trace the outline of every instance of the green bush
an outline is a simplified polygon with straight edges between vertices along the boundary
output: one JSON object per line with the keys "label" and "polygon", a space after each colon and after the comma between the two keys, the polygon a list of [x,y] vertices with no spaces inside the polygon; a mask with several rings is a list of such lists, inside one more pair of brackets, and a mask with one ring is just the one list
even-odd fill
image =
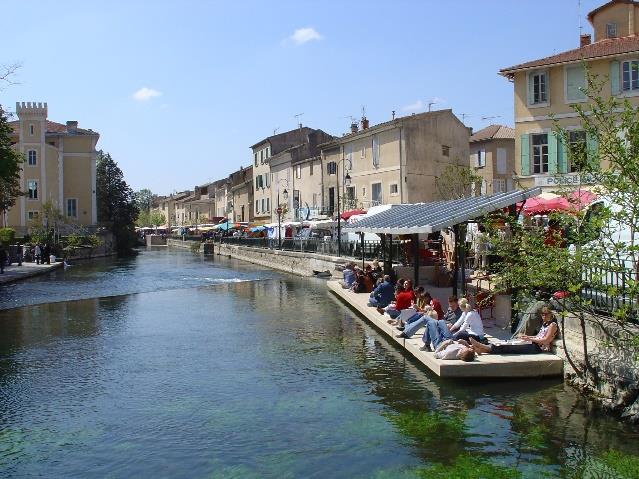
{"label": "green bush", "polygon": [[81,246],[83,242],[83,238],[79,235],[75,234],[71,234],[67,236],[66,241],[66,246],[69,248],[76,248]]}
{"label": "green bush", "polygon": [[0,243],[4,244],[5,245],[13,244],[15,240],[15,235],[16,233],[14,229],[10,228],[0,228]]}
{"label": "green bush", "polygon": [[85,244],[93,248],[95,248],[99,247],[102,243],[101,239],[96,235],[88,235],[84,237],[84,244]]}

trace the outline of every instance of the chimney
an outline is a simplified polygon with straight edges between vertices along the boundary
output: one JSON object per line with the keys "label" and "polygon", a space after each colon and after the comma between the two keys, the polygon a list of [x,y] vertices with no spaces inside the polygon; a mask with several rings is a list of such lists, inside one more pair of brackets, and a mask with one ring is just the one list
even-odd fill
{"label": "chimney", "polygon": [[581,35],[580,36],[580,47],[583,47],[591,44],[591,35],[589,34],[583,34]]}
{"label": "chimney", "polygon": [[66,127],[67,133],[72,134],[78,133],[77,132],[78,122],[76,121],[67,121],[66,123]]}
{"label": "chimney", "polygon": [[364,115],[361,120],[361,129],[364,130],[368,128],[369,126],[369,121]]}
{"label": "chimney", "polygon": [[358,131],[358,125],[355,121],[351,123],[351,133],[357,133]]}
{"label": "chimney", "polygon": [[392,112],[392,120],[395,120],[396,113],[394,109]]}

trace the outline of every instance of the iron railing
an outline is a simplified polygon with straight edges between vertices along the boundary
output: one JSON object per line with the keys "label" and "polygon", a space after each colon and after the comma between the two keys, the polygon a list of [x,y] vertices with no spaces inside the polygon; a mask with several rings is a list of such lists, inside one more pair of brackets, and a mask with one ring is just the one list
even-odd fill
{"label": "iron railing", "polygon": [[596,267],[585,269],[583,274],[584,286],[581,292],[582,298],[588,300],[593,310],[605,314],[612,314],[623,309],[629,310],[629,318],[634,322],[638,322],[639,302],[637,295],[636,283],[639,279],[638,272],[631,260],[618,260],[609,264],[606,268]]}

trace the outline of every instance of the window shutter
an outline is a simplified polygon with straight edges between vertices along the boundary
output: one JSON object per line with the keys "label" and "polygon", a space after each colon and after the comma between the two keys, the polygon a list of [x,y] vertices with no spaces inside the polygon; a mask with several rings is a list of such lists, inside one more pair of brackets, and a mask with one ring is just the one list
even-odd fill
{"label": "window shutter", "polygon": [[557,174],[558,160],[558,138],[555,132],[548,132],[548,174]]}
{"label": "window shutter", "polygon": [[568,154],[567,147],[563,140],[561,136],[557,136],[557,172],[561,174],[567,173],[567,158]]}
{"label": "window shutter", "polygon": [[530,175],[530,156],[529,152],[530,148],[530,135],[524,133],[521,137],[520,146],[521,154],[521,175],[526,176]]}
{"label": "window shutter", "polygon": [[611,94],[614,95],[620,95],[620,63],[617,61],[611,61],[610,64],[610,72]]}
{"label": "window shutter", "polygon": [[570,67],[566,68],[566,83],[567,81],[566,89],[567,101],[577,101],[586,99],[586,95],[583,91],[586,86],[585,71],[583,66],[576,67]]}
{"label": "window shutter", "polygon": [[598,148],[598,141],[597,137],[587,133],[586,141],[587,155],[589,167],[593,169],[598,169],[600,165],[599,161]]}
{"label": "window shutter", "polygon": [[527,99],[528,105],[533,105],[534,101],[533,94],[534,89],[533,88],[533,75],[531,74],[527,74]]}

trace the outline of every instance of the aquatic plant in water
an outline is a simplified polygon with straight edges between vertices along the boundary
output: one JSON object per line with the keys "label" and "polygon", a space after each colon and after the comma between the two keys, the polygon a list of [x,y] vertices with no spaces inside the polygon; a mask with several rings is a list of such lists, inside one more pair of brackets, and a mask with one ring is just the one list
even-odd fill
{"label": "aquatic plant in water", "polygon": [[421,443],[440,442],[461,442],[465,439],[466,433],[465,420],[466,416],[465,413],[458,413],[451,415],[446,414],[435,411],[431,412],[427,411],[408,411],[395,414],[386,414],[389,419],[401,433]]}
{"label": "aquatic plant in water", "polygon": [[487,460],[477,456],[472,456],[468,454],[463,454],[456,457],[455,461],[451,464],[436,464],[416,471],[418,476],[425,479],[516,479],[521,477],[521,473],[512,467],[492,463]]}

